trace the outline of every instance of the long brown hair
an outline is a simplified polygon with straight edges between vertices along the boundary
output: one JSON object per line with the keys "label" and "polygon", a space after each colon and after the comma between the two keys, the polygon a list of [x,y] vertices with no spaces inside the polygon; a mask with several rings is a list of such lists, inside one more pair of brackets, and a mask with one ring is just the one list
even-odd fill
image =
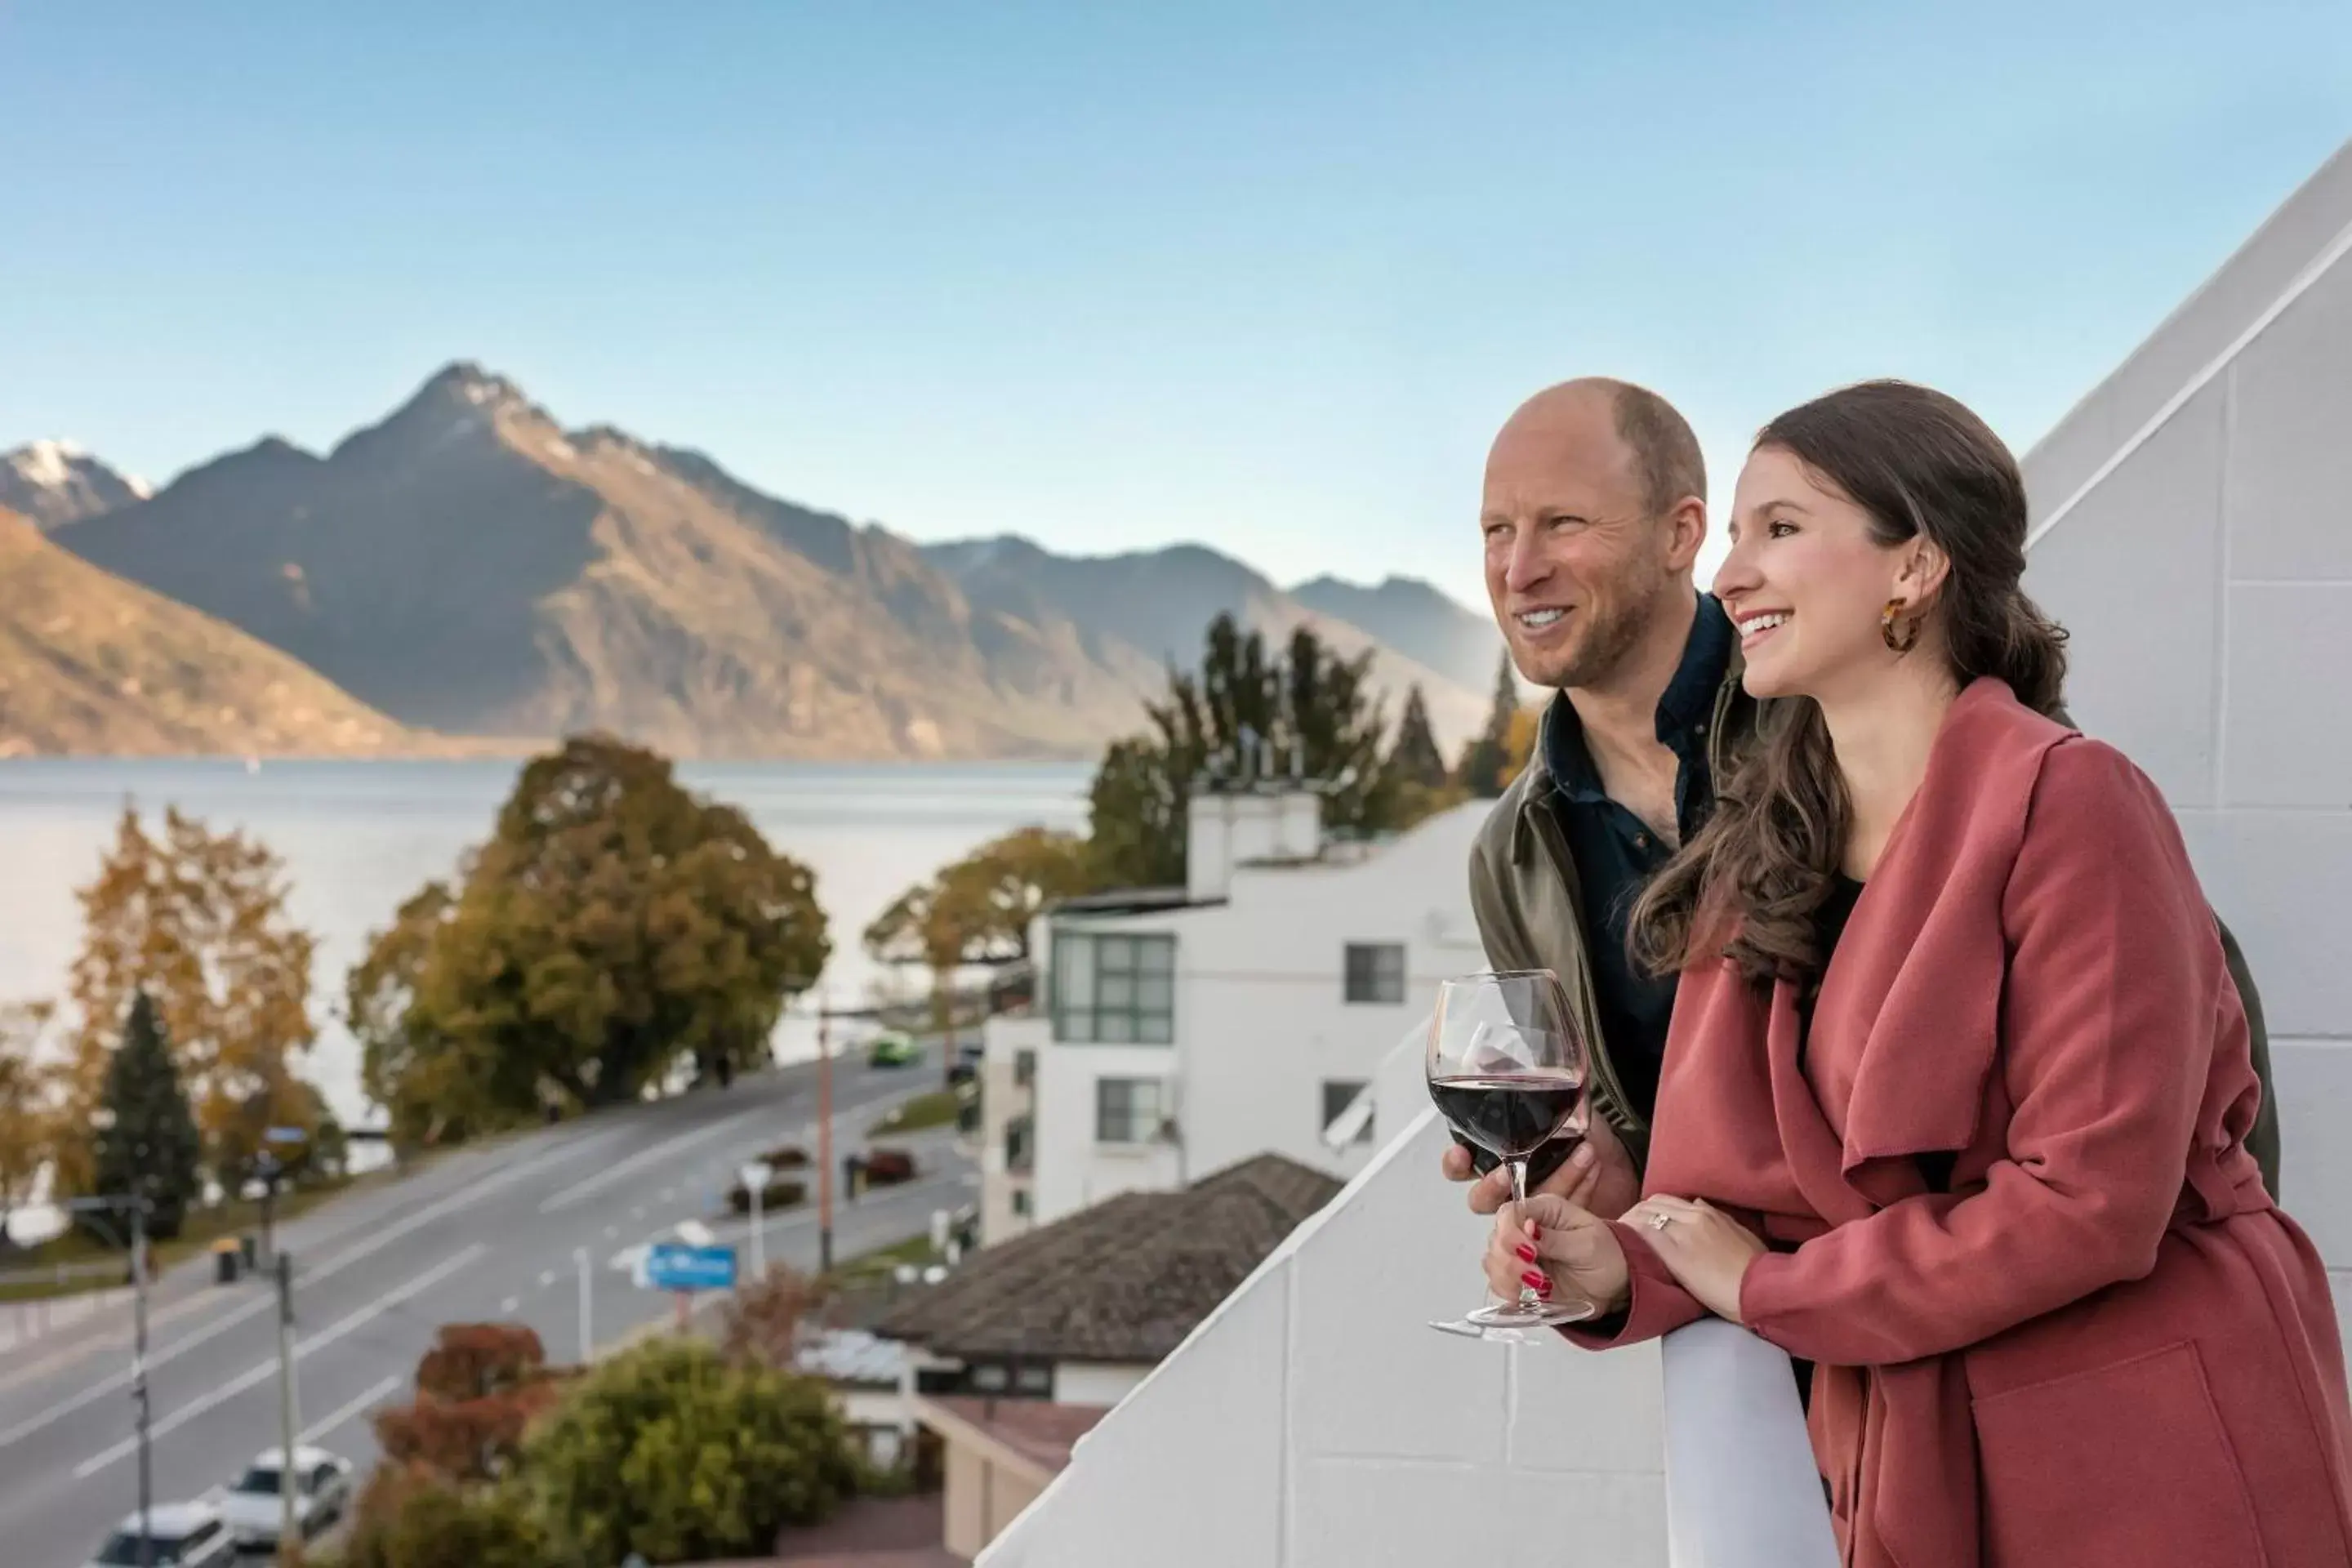
{"label": "long brown hair", "polygon": [[[2022,478],[2012,454],[1982,421],[1951,396],[1909,383],[1884,379],[1841,388],[1777,416],[1760,431],[1754,447],[1785,451],[1868,513],[1874,541],[1892,547],[1925,534],[1949,560],[1947,578],[1923,611],[1941,631],[1936,642],[1959,685],[1987,675],[2003,679],[2025,706],[2047,714],[2059,710],[2065,668],[2064,634],[2021,590],[2028,508]],[[1814,917],[1830,890],[1851,823],[1851,805],[1820,707],[1809,697],[1768,703],[1758,751],[1723,781],[1712,818],[1650,883],[1633,911],[1628,941],[1634,959],[1655,973],[1669,973],[1718,952],[1757,984],[1785,977],[1810,985],[1826,962],[1816,944]]]}

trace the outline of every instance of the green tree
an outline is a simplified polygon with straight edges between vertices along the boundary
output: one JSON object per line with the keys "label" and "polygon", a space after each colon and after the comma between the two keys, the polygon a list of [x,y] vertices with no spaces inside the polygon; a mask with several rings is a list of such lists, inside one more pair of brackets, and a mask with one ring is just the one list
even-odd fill
{"label": "green tree", "polygon": [[1457,773],[1458,782],[1473,795],[1486,799],[1500,796],[1510,776],[1510,750],[1513,718],[1521,709],[1515,673],[1507,650],[1500,658],[1493,700],[1485,731],[1465,748]]}
{"label": "green tree", "polygon": [[1374,654],[1369,649],[1351,659],[1334,656],[1309,628],[1302,626],[1293,632],[1285,668],[1287,699],[1277,734],[1278,749],[1297,754],[1303,776],[1318,781],[1325,792],[1323,818],[1327,826],[1362,831],[1384,830],[1396,826],[1396,789],[1381,755],[1384,717],[1368,676]]}
{"label": "green tree", "polygon": [[93,1192],[108,1195],[138,1193],[148,1200],[147,1232],[165,1240],[179,1234],[187,1207],[199,1194],[200,1137],[156,1008],[144,992],[135,994],[121,1043],[110,1063],[101,1117],[94,1133],[91,1163]]}
{"label": "green tree", "polygon": [[1388,772],[1398,781],[1427,790],[1441,789],[1447,782],[1448,771],[1431,724],[1421,688],[1416,684],[1410,689],[1388,759]]}
{"label": "green tree", "polygon": [[1129,888],[1181,885],[1185,879],[1185,836],[1192,757],[1169,745],[1163,734],[1120,739],[1110,743],[1090,785],[1088,855],[1096,879],[1103,886]]}
{"label": "green tree", "polygon": [[546,1531],[532,1512],[527,1492],[516,1485],[472,1486],[458,1484],[424,1466],[389,1462],[376,1468],[356,1504],[348,1541],[333,1562],[341,1568],[546,1568],[556,1562]]}
{"label": "green tree", "polygon": [[1011,963],[1029,957],[1030,925],[1047,903],[1094,888],[1096,869],[1085,840],[1074,835],[1028,826],[992,840],[899,895],[863,932],[864,948],[877,963],[895,965],[923,963],[934,975],[934,1021],[944,1023],[948,984],[954,971],[964,965]]}
{"label": "green tree", "polygon": [[853,1492],[859,1469],[846,1428],[823,1384],[796,1374],[727,1361],[700,1342],[657,1339],[597,1364],[526,1439],[522,1472],[560,1548],[588,1563],[614,1563],[632,1551],[659,1563],[769,1554],[782,1526],[819,1523]]}
{"label": "green tree", "polygon": [[1349,659],[1336,656],[1309,626],[1295,628],[1280,658],[1270,657],[1261,633],[1243,633],[1230,616],[1220,616],[1206,632],[1202,667],[1194,673],[1171,669],[1165,696],[1145,705],[1151,731],[1116,742],[1108,750],[1090,788],[1090,851],[1100,885],[1169,885],[1183,881],[1188,802],[1196,779],[1294,776],[1321,792],[1327,826],[1378,832],[1403,826],[1416,814],[1381,755],[1384,719],[1370,680],[1370,650]]}
{"label": "green tree", "polygon": [[526,765],[488,842],[467,858],[457,891],[430,884],[408,901],[348,979],[347,1016],[363,1047],[363,1073],[405,1138],[444,1142],[541,1113],[631,1101],[683,1059],[722,1073],[762,1061],[782,1007],[822,970],[831,946],[809,868],[772,848],[740,809],[703,800],[678,785],[667,759],[604,736],[576,738]]}

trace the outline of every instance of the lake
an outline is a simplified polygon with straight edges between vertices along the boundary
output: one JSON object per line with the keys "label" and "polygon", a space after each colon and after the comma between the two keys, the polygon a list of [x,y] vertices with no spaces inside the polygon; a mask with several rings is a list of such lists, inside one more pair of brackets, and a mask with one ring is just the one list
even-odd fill
{"label": "lake", "polygon": [[[310,997],[320,1038],[303,1070],[325,1090],[340,1117],[373,1119],[358,1089],[356,1045],[337,1024],[345,974],[404,899],[429,879],[450,876],[463,849],[486,838],[520,764],[503,762],[268,761],[252,772],[239,760],[23,759],[0,762],[0,870],[8,890],[0,906],[0,1002],[62,996],[81,931],[74,889],[93,879],[126,799],[156,822],[169,804],[218,829],[239,826],[267,842],[286,863],[290,916],[320,939]],[[1088,768],[1081,764],[845,764],[779,763],[680,764],[677,776],[691,790],[743,808],[772,845],[812,868],[835,947],[823,986],[835,1005],[860,999],[880,975],[857,942],[864,928],[904,888],[996,835],[1025,824],[1083,829]],[[789,1023],[782,1049],[796,1054]]]}

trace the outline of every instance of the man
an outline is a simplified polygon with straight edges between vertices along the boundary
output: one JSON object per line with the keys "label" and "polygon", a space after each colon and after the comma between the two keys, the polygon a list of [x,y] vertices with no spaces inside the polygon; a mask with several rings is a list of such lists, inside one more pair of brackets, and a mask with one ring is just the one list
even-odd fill
{"label": "man", "polygon": [[[1595,1215],[1612,1219],[1636,1202],[1675,985],[1636,970],[1625,952],[1626,919],[1643,882],[1706,818],[1719,781],[1756,734],[1759,706],[1741,690],[1736,639],[1720,605],[1696,588],[1693,567],[1706,532],[1704,461],[1691,427],[1663,397],[1620,381],[1586,377],[1541,391],[1510,416],[1489,450],[1480,521],[1489,600],[1523,679],[1555,690],[1527,766],[1496,803],[1471,852],[1471,900],[1488,961],[1496,970],[1550,968],[1559,974],[1591,1045],[1591,1130],[1566,1163],[1547,1174],[1541,1155],[1530,1165],[1537,1190],[1564,1196]],[[2227,928],[2221,936],[2249,1017],[2263,1105],[2250,1142],[2273,1195],[2278,1194],[2276,1122],[2260,1000]],[[1499,1168],[1476,1180],[1469,1200],[1475,1212],[1491,1215],[1510,1194]],[[1476,1175],[1472,1152],[1457,1145],[1444,1154],[1444,1174],[1460,1182]]]}

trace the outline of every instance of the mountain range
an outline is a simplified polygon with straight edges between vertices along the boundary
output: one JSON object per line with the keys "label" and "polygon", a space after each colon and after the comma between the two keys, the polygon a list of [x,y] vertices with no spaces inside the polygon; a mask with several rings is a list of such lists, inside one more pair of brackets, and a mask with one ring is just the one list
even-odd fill
{"label": "mountain range", "polygon": [[32,519],[0,510],[0,755],[69,752],[163,754],[205,752],[366,754],[444,749],[363,706],[291,658],[211,617],[104,573],[44,538]]}
{"label": "mountain range", "polygon": [[[394,412],[320,456],[272,437],[192,468],[152,496],[85,454],[45,443],[9,457],[16,507],[47,529],[47,542],[100,571],[66,597],[138,585],[308,668],[399,751],[428,735],[539,739],[600,727],[680,755],[856,759],[1085,757],[1139,723],[1169,664],[1196,661],[1206,623],[1222,610],[1277,637],[1306,623],[1344,652],[1370,651],[1393,715],[1408,685],[1421,685],[1442,742],[1457,746],[1483,722],[1499,640],[1490,623],[1417,582],[1360,588],[1325,577],[1288,594],[1241,562],[1197,545],[1099,558],[1060,556],[1017,537],[929,545],[761,493],[696,451],[648,442],[604,425],[568,430],[507,379],[464,362],[445,367]],[[0,745],[124,751],[157,726],[123,718],[120,746],[95,715],[73,730],[32,730],[11,701],[0,701]],[[244,733],[186,737],[187,749],[285,749]],[[47,634],[10,608],[6,627],[35,658]],[[208,635],[184,655],[197,669],[225,643]]]}

